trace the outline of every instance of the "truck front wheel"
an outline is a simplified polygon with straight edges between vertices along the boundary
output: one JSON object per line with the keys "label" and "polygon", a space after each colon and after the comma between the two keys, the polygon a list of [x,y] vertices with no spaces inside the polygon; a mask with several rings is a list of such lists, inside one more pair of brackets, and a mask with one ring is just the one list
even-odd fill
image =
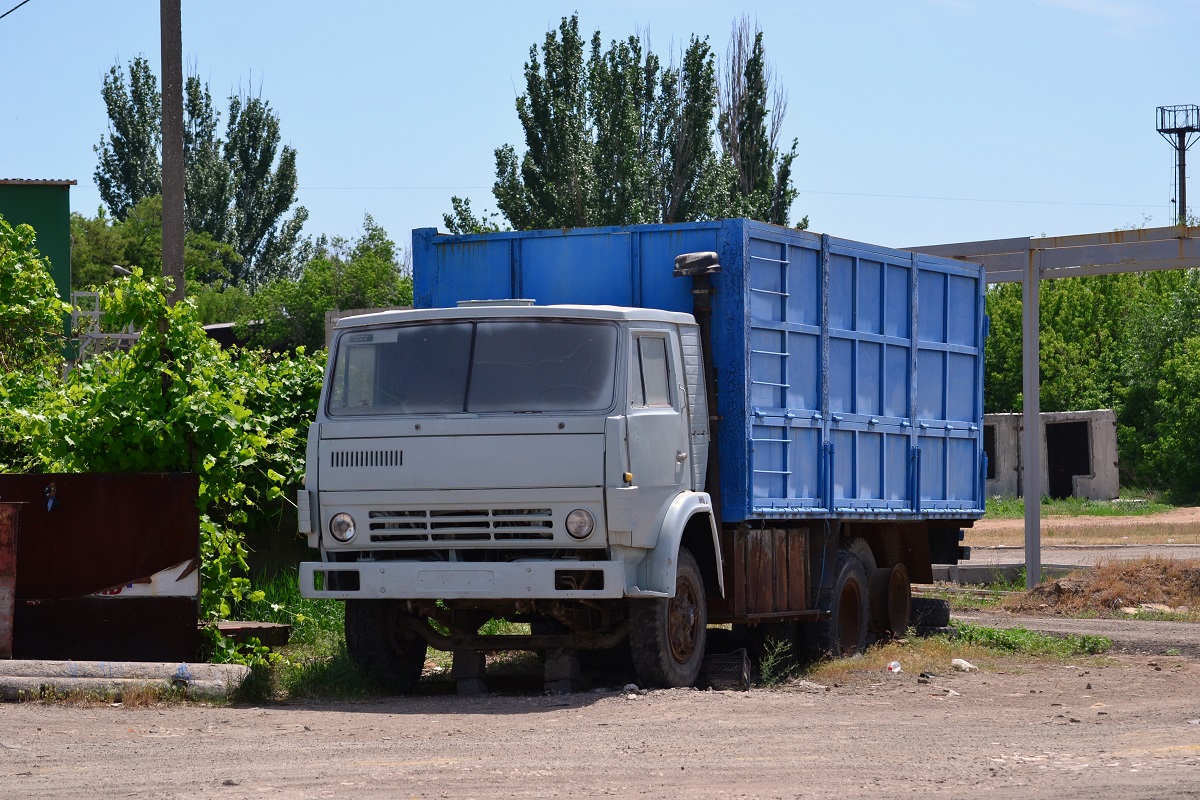
{"label": "truck front wheel", "polygon": [[408,616],[398,601],[382,600],[347,600],[345,604],[345,634],[347,649],[354,662],[371,678],[390,691],[402,694],[411,694],[419,680],[425,663],[427,645],[423,639],[406,626],[400,624],[402,617]]}
{"label": "truck front wheel", "polygon": [[678,555],[675,596],[669,599],[631,600],[629,644],[635,669],[641,684],[659,688],[693,687],[699,675],[705,651],[707,624],[707,603],[703,578],[694,556],[685,548],[681,548]]}

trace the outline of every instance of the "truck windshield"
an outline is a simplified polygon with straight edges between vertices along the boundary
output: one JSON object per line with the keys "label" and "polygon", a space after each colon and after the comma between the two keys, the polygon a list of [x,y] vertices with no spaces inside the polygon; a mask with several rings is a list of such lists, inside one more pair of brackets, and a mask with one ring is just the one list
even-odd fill
{"label": "truck windshield", "polygon": [[613,404],[618,336],[616,326],[610,323],[538,320],[487,320],[406,325],[346,333],[339,339],[330,385],[328,412],[331,416],[398,414],[605,411]]}

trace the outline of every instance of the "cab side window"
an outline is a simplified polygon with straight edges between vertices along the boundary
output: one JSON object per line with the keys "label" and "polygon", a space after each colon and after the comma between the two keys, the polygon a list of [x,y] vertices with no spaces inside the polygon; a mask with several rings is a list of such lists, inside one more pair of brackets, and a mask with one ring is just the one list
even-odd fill
{"label": "cab side window", "polygon": [[637,407],[671,407],[670,379],[666,337],[656,336],[640,336],[635,339],[636,362],[632,384],[632,406]]}

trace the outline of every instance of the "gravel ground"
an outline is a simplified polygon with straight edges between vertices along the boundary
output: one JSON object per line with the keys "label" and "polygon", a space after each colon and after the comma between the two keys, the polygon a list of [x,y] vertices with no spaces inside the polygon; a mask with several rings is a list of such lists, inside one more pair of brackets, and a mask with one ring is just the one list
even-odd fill
{"label": "gravel ground", "polygon": [[944,672],[923,683],[909,673],[851,671],[829,688],[803,685],[746,692],[675,690],[644,693],[604,690],[562,697],[525,693],[399,698],[370,703],[288,704],[268,708],[175,704],[137,708],[30,703],[0,705],[0,797],[54,798],[92,795],[165,798],[218,797],[490,798],[494,797],[883,798],[910,796],[1013,798],[1200,798],[1200,625],[1123,619],[1066,619],[990,613],[955,614],[955,618],[992,626],[1104,635],[1114,640],[1114,655],[1072,663],[999,660],[971,673]]}
{"label": "gravel ground", "polygon": [[1179,798],[1200,796],[1200,660],[1186,657],[1120,655],[1071,664],[998,662],[966,675],[949,671],[922,684],[911,673],[849,673],[841,685],[732,692],[678,690],[631,693],[609,690],[562,697],[535,694],[398,698],[367,704],[298,704],[261,708],[163,704],[146,708],[25,704],[0,705],[0,784],[6,797],[274,797],[438,798],[651,796],[692,798],[964,796],[998,798],[1063,797]]}

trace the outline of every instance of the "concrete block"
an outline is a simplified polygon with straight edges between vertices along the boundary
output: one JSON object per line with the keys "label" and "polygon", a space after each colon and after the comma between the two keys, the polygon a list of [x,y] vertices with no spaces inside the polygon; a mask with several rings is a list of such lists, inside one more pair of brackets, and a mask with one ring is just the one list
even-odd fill
{"label": "concrete block", "polygon": [[456,650],[453,654],[451,677],[455,679],[457,694],[462,695],[475,695],[487,692],[485,677],[486,666],[485,655],[482,651]]}
{"label": "concrete block", "polygon": [[579,691],[582,685],[582,675],[577,652],[572,649],[559,648],[547,651],[544,670],[544,682],[546,690],[553,694],[569,694]]}

